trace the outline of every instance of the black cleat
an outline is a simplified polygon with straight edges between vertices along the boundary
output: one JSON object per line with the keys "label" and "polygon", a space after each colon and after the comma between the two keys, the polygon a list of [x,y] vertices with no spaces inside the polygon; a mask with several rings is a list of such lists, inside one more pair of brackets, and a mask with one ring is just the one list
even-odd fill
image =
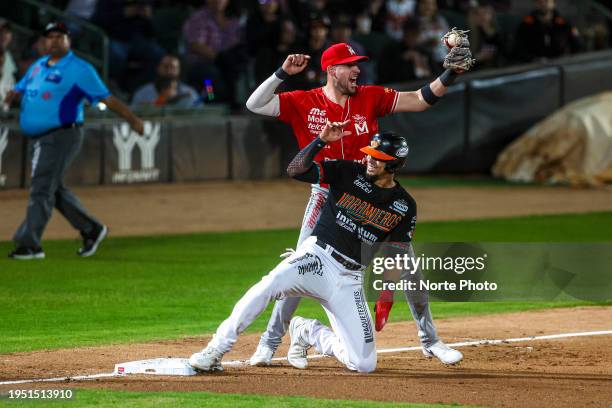
{"label": "black cleat", "polygon": [[45,254],[42,248],[38,247],[39,248],[32,248],[28,247],[20,246],[10,253],[9,253],[8,257],[12,259],[19,260],[45,259]]}
{"label": "black cleat", "polygon": [[94,255],[96,252],[98,247],[102,241],[108,234],[108,228],[102,224],[102,227],[90,235],[83,237],[83,247],[77,251],[77,255],[84,257],[88,257]]}

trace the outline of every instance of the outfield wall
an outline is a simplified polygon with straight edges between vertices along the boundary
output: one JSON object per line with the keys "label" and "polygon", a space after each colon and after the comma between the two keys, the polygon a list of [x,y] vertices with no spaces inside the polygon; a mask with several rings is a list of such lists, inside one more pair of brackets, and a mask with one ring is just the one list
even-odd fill
{"label": "outfield wall", "polygon": [[[545,65],[529,65],[465,75],[434,108],[425,112],[394,114],[381,119],[379,128],[394,130],[406,136],[411,147],[411,153],[404,171],[414,173],[487,173],[501,150],[532,125],[565,104],[581,97],[612,89],[612,52],[600,52],[558,60]],[[232,116],[221,114],[161,115],[157,112],[153,115],[142,114],[146,122],[145,137],[139,136],[113,117],[89,117],[84,128],[87,137],[80,155],[69,172],[67,183],[73,185],[122,184],[148,182],[170,182],[221,179],[262,179],[282,176],[287,163],[298,150],[290,128],[279,121],[250,114]],[[28,187],[30,166],[27,140],[21,136],[16,118],[4,118],[0,127],[0,188]],[[417,90],[423,83],[390,85],[397,90]]]}

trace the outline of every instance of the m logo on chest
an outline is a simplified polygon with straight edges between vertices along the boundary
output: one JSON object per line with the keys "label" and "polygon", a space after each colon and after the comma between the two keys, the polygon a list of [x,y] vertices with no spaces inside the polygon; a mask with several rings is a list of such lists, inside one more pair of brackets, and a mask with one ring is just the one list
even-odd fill
{"label": "m logo on chest", "polygon": [[358,114],[354,115],[353,114],[353,119],[355,127],[356,133],[357,135],[368,134],[369,130],[367,124],[367,119],[365,116]]}

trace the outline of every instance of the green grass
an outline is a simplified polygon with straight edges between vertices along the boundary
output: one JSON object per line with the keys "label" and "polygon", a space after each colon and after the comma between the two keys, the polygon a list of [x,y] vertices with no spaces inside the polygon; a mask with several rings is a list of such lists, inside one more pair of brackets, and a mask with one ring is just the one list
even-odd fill
{"label": "green grass", "polygon": [[[210,393],[206,392],[192,392],[188,393],[172,392],[130,392],[120,391],[75,389],[73,400],[58,401],[50,402],[50,406],[59,408],[64,407],[83,406],[135,408],[146,407],[198,407],[233,408],[237,406],[258,408],[262,407],[287,408],[294,407],[299,408],[311,406],[323,407],[379,408],[394,407],[405,408],[434,407],[439,408],[454,407],[458,405],[435,405],[400,403],[395,402],[391,403],[368,401],[334,400],[303,397],[285,397]],[[39,407],[44,403],[38,401],[0,401],[0,406]]]}
{"label": "green grass", "polygon": [[450,187],[454,188],[469,187],[501,187],[505,188],[512,187],[541,187],[541,184],[512,182],[507,180],[489,177],[479,176],[418,176],[403,176],[399,178],[400,183],[407,188],[415,187],[424,188],[443,188]]}
{"label": "green grass", "polygon": [[[229,313],[233,305],[247,289],[278,263],[278,254],[295,242],[297,230],[234,233],[216,233],[175,236],[108,239],[95,257],[83,260],[73,255],[79,243],[72,241],[46,241],[45,248],[48,259],[41,261],[21,262],[0,259],[0,353],[138,341],[156,340],[211,333]],[[582,215],[530,217],[481,221],[433,222],[418,224],[417,241],[504,241],[508,242],[529,241],[583,242],[612,241],[612,213],[594,213]],[[585,304],[580,302],[564,303],[538,302],[522,303],[433,303],[432,307],[435,318]],[[297,313],[326,320],[321,307],[313,301],[304,300]],[[398,301],[391,316],[395,321],[409,318],[408,308]],[[250,332],[263,330],[269,313],[265,313],[249,328]],[[13,245],[8,242],[1,242],[0,253],[8,252]]]}

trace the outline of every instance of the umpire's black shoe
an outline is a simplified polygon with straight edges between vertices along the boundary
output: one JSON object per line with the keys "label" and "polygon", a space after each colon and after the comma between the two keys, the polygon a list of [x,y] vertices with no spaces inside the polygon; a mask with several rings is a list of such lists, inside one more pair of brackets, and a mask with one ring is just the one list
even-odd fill
{"label": "umpire's black shoe", "polygon": [[83,236],[83,247],[77,251],[77,255],[84,257],[88,257],[94,255],[96,252],[98,247],[102,241],[108,234],[108,228],[103,225],[95,231],[91,235]]}
{"label": "umpire's black shoe", "polygon": [[41,247],[35,248],[20,246],[10,253],[9,253],[8,257],[12,259],[19,260],[45,259],[45,254]]}

